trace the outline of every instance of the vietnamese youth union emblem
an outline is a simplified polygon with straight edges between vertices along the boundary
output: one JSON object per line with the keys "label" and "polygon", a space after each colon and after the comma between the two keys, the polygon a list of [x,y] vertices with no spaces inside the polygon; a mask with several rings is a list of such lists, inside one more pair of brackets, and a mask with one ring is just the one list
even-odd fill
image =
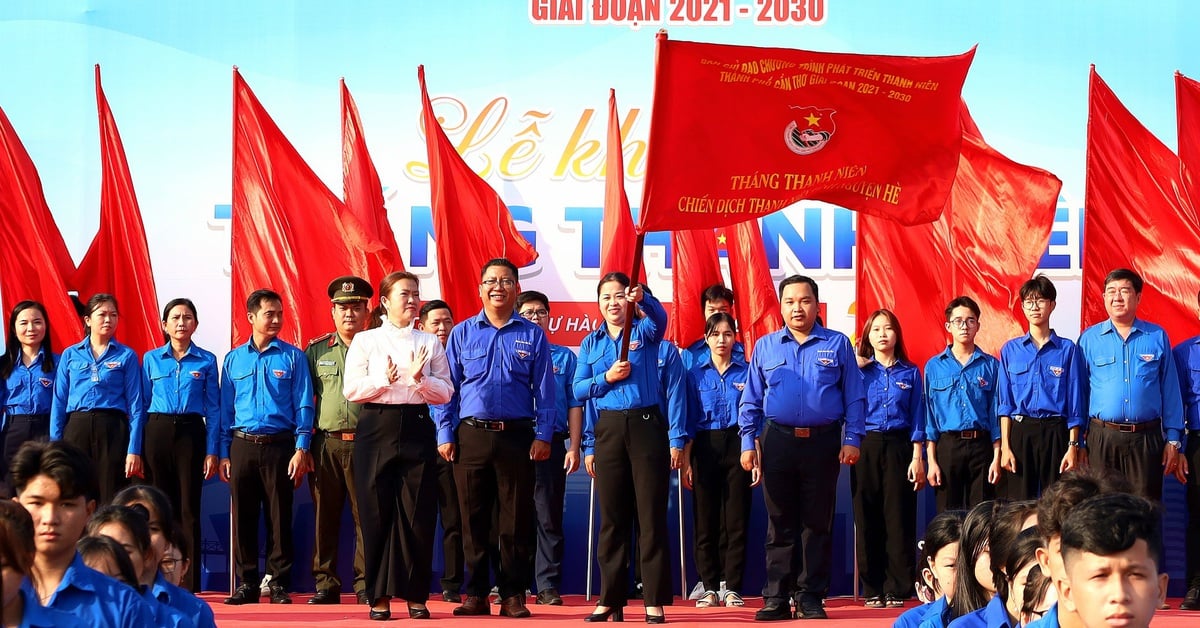
{"label": "vietnamese youth union emblem", "polygon": [[1048,368],[1054,377],[1061,377],[1064,371],[1064,368],[1059,366],[1052,366]]}
{"label": "vietnamese youth union emblem", "polygon": [[788,148],[793,152],[799,155],[808,155],[820,151],[830,140],[837,129],[832,116],[837,112],[833,109],[823,109],[812,106],[791,106],[795,117],[785,128],[784,141]]}

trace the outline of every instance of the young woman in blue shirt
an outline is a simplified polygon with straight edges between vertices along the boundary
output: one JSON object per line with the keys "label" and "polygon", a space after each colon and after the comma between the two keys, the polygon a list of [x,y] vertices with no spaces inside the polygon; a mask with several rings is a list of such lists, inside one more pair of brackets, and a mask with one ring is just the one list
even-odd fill
{"label": "young woman in blue shirt", "polygon": [[27,300],[17,303],[10,314],[7,330],[4,355],[0,356],[0,412],[3,428],[0,439],[4,443],[0,453],[0,483],[7,485],[10,460],[25,441],[48,438],[55,376],[59,358],[52,350],[49,319],[42,303]]}

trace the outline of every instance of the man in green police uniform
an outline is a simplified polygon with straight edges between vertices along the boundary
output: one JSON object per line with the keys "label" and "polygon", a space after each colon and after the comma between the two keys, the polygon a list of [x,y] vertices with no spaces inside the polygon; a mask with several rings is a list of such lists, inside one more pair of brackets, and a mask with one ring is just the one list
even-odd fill
{"label": "man in green police uniform", "polygon": [[335,331],[312,340],[305,349],[312,377],[316,406],[316,428],[311,447],[314,469],[310,480],[315,520],[315,538],[312,570],[317,591],[308,604],[336,604],[340,602],[341,583],[337,573],[337,551],[343,507],[348,496],[355,526],[354,587],[359,604],[365,604],[363,541],[354,486],[352,461],[355,434],[360,405],[346,400],[343,394],[343,381],[347,349],[354,336],[368,325],[369,317],[368,303],[373,294],[370,283],[354,275],[334,279],[328,288]]}

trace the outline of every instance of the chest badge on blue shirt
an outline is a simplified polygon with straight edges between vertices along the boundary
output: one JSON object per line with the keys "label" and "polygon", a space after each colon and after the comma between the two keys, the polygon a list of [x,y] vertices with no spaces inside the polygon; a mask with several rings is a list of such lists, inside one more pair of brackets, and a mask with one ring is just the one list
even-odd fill
{"label": "chest badge on blue shirt", "polygon": [[109,369],[115,369],[121,366],[121,361],[117,360],[111,360],[113,361],[108,361],[103,364]]}
{"label": "chest badge on blue shirt", "polygon": [[822,357],[817,359],[817,362],[823,366],[831,366],[835,361],[831,358]]}
{"label": "chest badge on blue shirt", "polygon": [[741,382],[736,382],[732,384],[737,391],[741,392],[743,391],[745,387],[745,383]]}
{"label": "chest badge on blue shirt", "polygon": [[978,385],[982,388],[986,388],[989,384],[987,380],[981,376],[977,377]]}
{"label": "chest badge on blue shirt", "polygon": [[41,385],[46,388],[50,387],[53,383],[51,379],[42,377],[38,380]]}
{"label": "chest badge on blue shirt", "polygon": [[556,376],[557,375],[561,373],[561,369],[559,366],[555,365],[553,367],[553,372]]}
{"label": "chest badge on blue shirt", "polygon": [[912,387],[909,383],[900,381],[896,382],[896,386],[902,390],[908,390],[912,388]]}
{"label": "chest badge on blue shirt", "polygon": [[1145,362],[1149,362],[1153,361],[1155,357],[1154,354],[1139,354],[1140,359]]}
{"label": "chest badge on blue shirt", "polygon": [[519,358],[524,359],[530,356],[530,352],[522,349],[517,349],[515,352]]}
{"label": "chest badge on blue shirt", "polygon": [[1064,371],[1064,368],[1059,366],[1050,366],[1049,369],[1050,373],[1055,377],[1061,377]]}
{"label": "chest badge on blue shirt", "polygon": [[280,369],[273,369],[272,371],[273,375],[277,378],[282,378],[287,374],[286,370]]}
{"label": "chest badge on blue shirt", "polygon": [[202,375],[202,372],[198,371],[190,371],[189,373],[193,379],[201,379]]}
{"label": "chest badge on blue shirt", "polygon": [[641,345],[640,341],[635,340],[631,340],[629,347],[630,350],[635,350]]}

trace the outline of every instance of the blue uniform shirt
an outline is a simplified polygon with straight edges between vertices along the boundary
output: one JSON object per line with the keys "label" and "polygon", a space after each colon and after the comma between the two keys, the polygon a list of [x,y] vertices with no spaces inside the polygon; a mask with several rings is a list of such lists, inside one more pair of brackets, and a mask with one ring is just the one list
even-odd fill
{"label": "blue uniform shirt", "polygon": [[[696,366],[710,360],[711,352],[704,337],[700,339],[694,342],[681,352],[684,366],[690,371]],[[744,344],[740,341],[735,341],[732,352],[732,358],[746,363]]]}
{"label": "blue uniform shirt", "polygon": [[141,590],[142,598],[152,610],[155,618],[155,626],[159,628],[187,628],[192,625],[191,620],[178,610],[165,603],[159,601],[154,595],[152,589],[147,587]]}
{"label": "blue uniform shirt", "polygon": [[1064,417],[1068,428],[1083,427],[1085,417],[1082,391],[1083,363],[1078,347],[1072,341],[1060,337],[1052,331],[1049,340],[1039,349],[1029,334],[1009,340],[1001,348],[997,390],[997,415],[1009,417],[1019,415],[1041,418],[1056,416]]}
{"label": "blue uniform shirt", "polygon": [[573,379],[577,362],[575,354],[569,349],[559,345],[549,344],[552,366],[556,387],[556,416],[554,431],[560,433],[566,433],[569,429],[568,417],[570,408],[581,408],[584,404],[575,398],[573,390]]}
{"label": "blue uniform shirt", "polygon": [[755,440],[761,433],[766,419],[787,427],[817,427],[845,420],[844,444],[858,447],[865,432],[865,385],[849,340],[845,335],[816,323],[803,344],[798,343],[786,326],[782,330],[761,337],[756,343],[748,371],[746,386],[739,407],[739,429],[743,451],[754,451]]}
{"label": "blue uniform shirt", "polygon": [[985,607],[957,618],[948,625],[953,628],[1015,628],[1010,621],[1004,602],[999,596],[994,596]]}
{"label": "blue uniform shirt", "polygon": [[1200,431],[1200,336],[1196,336],[1177,345],[1173,350],[1173,354],[1180,385],[1185,414],[1185,421],[1184,425],[1190,433]]}
{"label": "blue uniform shirt", "polygon": [[314,413],[313,388],[306,355],[294,346],[275,337],[261,353],[255,348],[252,340],[229,351],[225,357],[221,375],[220,442],[220,458],[228,458],[234,429],[251,434],[272,434],[287,431],[295,431],[297,448],[307,451],[312,437]]}
{"label": "blue uniform shirt", "polygon": [[453,429],[461,418],[475,418],[483,420],[536,420],[535,439],[550,443],[555,428],[557,398],[549,343],[541,327],[514,313],[502,327],[496,328],[489,321],[484,311],[458,324],[451,332],[445,348],[455,393],[439,412],[450,417],[452,422],[450,434],[439,431],[438,445],[453,441]]}
{"label": "blue uniform shirt", "polygon": [[205,417],[207,440],[206,452],[210,455],[219,455],[219,433],[220,411],[219,376],[215,355],[193,344],[181,359],[175,360],[170,344],[147,352],[143,358],[143,390],[148,413],[183,414],[198,414]]}
{"label": "blue uniform shirt", "polygon": [[1183,406],[1179,382],[1167,335],[1161,327],[1136,318],[1128,338],[1124,340],[1109,320],[1086,329],[1080,336],[1079,345],[1088,371],[1085,386],[1090,416],[1115,423],[1140,423],[1160,418],[1167,441],[1180,441],[1183,424]]}
{"label": "blue uniform shirt", "polygon": [[207,603],[203,602],[191,593],[175,585],[168,583],[159,572],[150,588],[150,592],[159,603],[167,605],[182,613],[196,628],[215,628],[215,618],[212,610]]}
{"label": "blue uniform shirt", "polygon": [[693,387],[689,384],[688,375],[678,350],[673,344],[664,341],[659,344],[657,367],[659,375],[659,405],[668,424],[668,437],[672,448],[683,449],[688,439],[688,418],[690,411],[699,406],[698,398],[694,394]]}
{"label": "blue uniform shirt", "polygon": [[738,357],[735,352],[725,373],[721,374],[713,364],[710,354],[706,356],[704,361],[693,366],[690,371],[691,381],[697,392],[699,403],[699,410],[694,413],[694,431],[719,430],[738,427],[738,408],[746,383],[749,366],[743,357]]}
{"label": "blue uniform shirt", "polygon": [[873,360],[861,368],[866,388],[866,400],[867,406],[865,423],[867,432],[884,432],[898,430],[908,430],[912,442],[924,442],[925,407],[924,394],[920,372],[915,365],[899,360],[889,368]]}
{"label": "blue uniform shirt", "polygon": [[931,603],[919,622],[919,628],[945,628],[952,620],[952,609],[949,605],[946,598],[943,596]]}
{"label": "blue uniform shirt", "polygon": [[146,415],[142,394],[142,374],[135,351],[113,339],[99,359],[94,357],[88,337],[81,342],[68,348],[63,353],[57,368],[51,413],[50,440],[61,440],[69,412],[109,409],[126,413],[130,424],[128,454],[141,456]]}
{"label": "blue uniform shirt", "polygon": [[1000,431],[996,409],[996,390],[999,361],[976,347],[965,367],[952,354],[952,347],[948,346],[943,352],[930,359],[925,369],[926,403],[927,412],[925,436],[928,441],[938,441],[943,431],[987,430],[993,442],[1000,439]]}
{"label": "blue uniform shirt", "polygon": [[922,619],[933,603],[927,603],[909,609],[904,612],[897,618],[893,624],[893,628],[918,628]]}
{"label": "blue uniform shirt", "polygon": [[[86,566],[77,553],[66,570],[58,587],[45,604],[47,608],[76,617],[90,628],[124,628],[156,625],[154,612],[133,588]],[[38,599],[30,583],[26,580],[22,586],[27,592],[29,601]]]}
{"label": "blue uniform shirt", "polygon": [[60,356],[52,355],[54,367],[48,373],[43,371],[45,355],[42,349],[29,366],[25,366],[20,355],[10,375],[4,380],[0,380],[0,414],[6,415],[21,414],[50,414],[52,405],[56,369],[60,362]]}
{"label": "blue uniform shirt", "polygon": [[606,372],[620,357],[622,339],[620,334],[615,338],[610,336],[606,324],[584,337],[581,344],[578,363],[574,379],[574,391],[577,399],[592,400],[596,410],[625,410],[648,407],[659,403],[660,387],[658,368],[659,351],[667,321],[666,312],[654,296],[646,294],[639,305],[646,316],[633,321],[628,356],[631,365],[630,375],[624,380],[611,384],[605,380]]}
{"label": "blue uniform shirt", "polygon": [[87,626],[81,618],[39,605],[36,594],[32,591],[30,581],[26,578],[22,583],[18,594],[22,599],[23,610],[19,628],[72,628]]}
{"label": "blue uniform shirt", "polygon": [[1025,628],[1059,628],[1059,623],[1057,609],[1057,602],[1050,607],[1050,608],[1042,617],[1031,622],[1025,625]]}

